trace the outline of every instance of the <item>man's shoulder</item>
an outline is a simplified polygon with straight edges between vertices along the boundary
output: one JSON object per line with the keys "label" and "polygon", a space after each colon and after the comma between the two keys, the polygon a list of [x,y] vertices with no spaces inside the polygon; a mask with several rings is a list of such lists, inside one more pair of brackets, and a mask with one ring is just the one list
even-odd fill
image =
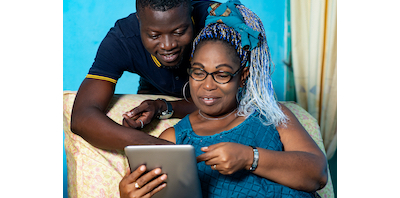
{"label": "man's shoulder", "polygon": [[192,17],[194,21],[195,29],[196,34],[203,28],[205,24],[205,20],[208,14],[208,12],[207,10],[210,5],[214,3],[216,3],[216,1],[192,1],[193,10],[192,13]]}
{"label": "man's shoulder", "polygon": [[205,13],[207,12],[207,8],[212,4],[217,2],[215,1],[192,1],[191,3],[193,7],[193,12],[198,13]]}
{"label": "man's shoulder", "polygon": [[204,1],[200,0],[195,0],[191,2],[191,3],[193,7],[202,6],[206,6],[215,3],[219,3],[218,1],[214,1],[202,0]]}
{"label": "man's shoulder", "polygon": [[131,13],[130,15],[124,18],[117,20],[113,28],[111,29],[113,29],[120,34],[122,34],[119,36],[127,37],[140,36],[140,34],[139,23],[135,13]]}

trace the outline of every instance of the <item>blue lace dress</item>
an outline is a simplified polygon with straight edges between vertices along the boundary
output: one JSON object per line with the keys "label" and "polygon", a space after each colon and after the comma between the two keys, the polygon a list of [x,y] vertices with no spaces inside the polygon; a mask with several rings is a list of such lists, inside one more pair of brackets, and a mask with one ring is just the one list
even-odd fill
{"label": "blue lace dress", "polygon": [[[201,182],[203,197],[209,198],[216,197],[232,197],[236,198],[241,197],[302,197],[314,197],[314,193],[309,193],[292,189],[264,178],[258,176],[247,170],[242,170],[230,175],[224,175],[215,170],[212,170],[210,166],[206,165],[204,161],[197,164],[199,177]],[[282,151],[283,147],[279,134],[275,127],[262,125],[257,112],[255,112],[239,125],[228,131],[224,131],[220,133],[210,136],[198,136],[193,130],[188,116],[184,117],[181,121],[174,126],[176,138],[176,144],[189,144],[195,147],[196,157],[203,153],[200,148],[222,142],[233,142],[245,145],[250,145],[271,150]]]}

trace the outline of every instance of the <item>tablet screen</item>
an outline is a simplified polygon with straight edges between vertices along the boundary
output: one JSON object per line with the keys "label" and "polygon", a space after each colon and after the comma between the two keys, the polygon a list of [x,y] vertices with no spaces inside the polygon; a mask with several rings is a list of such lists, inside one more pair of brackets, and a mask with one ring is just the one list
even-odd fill
{"label": "tablet screen", "polygon": [[190,145],[142,145],[138,146],[129,146],[125,147],[125,153],[128,159],[131,171],[136,170],[141,165],[145,164],[149,172],[155,168],[161,168],[162,172],[168,175],[166,182],[167,186],[152,197],[157,198],[195,197],[201,198],[201,189],[197,171],[197,163],[195,155],[194,147]]}

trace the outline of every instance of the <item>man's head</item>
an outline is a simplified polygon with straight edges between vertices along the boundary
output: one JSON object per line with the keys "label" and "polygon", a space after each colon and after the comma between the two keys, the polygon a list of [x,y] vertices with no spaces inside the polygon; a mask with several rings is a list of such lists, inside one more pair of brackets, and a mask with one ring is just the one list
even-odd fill
{"label": "man's head", "polygon": [[189,58],[187,55],[190,50],[191,45],[194,35],[193,26],[191,18],[191,0],[137,0],[136,3],[137,14],[140,24],[141,39],[147,51],[157,58],[157,59],[163,66],[172,67],[178,65],[184,57]]}
{"label": "man's head", "polygon": [[181,6],[183,4],[185,7],[190,8],[191,6],[191,0],[136,0],[136,10],[138,13],[144,9],[146,7],[148,7],[155,11],[167,11],[167,10]]}

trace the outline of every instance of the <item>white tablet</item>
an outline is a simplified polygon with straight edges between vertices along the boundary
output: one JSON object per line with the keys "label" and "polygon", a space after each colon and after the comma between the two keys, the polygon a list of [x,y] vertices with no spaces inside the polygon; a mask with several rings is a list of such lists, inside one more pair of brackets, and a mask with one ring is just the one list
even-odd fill
{"label": "white tablet", "polygon": [[128,146],[124,148],[130,166],[131,172],[135,170],[141,165],[146,165],[148,171],[152,170],[155,168],[161,168],[162,172],[168,175],[166,182],[167,186],[152,197],[157,198],[166,198],[187,197],[200,198],[202,197],[201,192],[200,181],[198,177],[197,167],[197,163],[195,155],[194,147],[190,145],[143,145],[139,146]]}

